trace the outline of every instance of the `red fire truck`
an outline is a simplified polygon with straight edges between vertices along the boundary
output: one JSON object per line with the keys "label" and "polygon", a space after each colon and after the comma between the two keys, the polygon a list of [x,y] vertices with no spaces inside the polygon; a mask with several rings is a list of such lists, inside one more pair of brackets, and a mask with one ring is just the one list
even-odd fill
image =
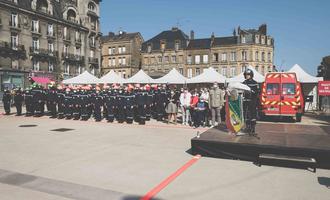
{"label": "red fire truck", "polygon": [[295,73],[272,72],[266,74],[265,81],[262,85],[261,98],[260,96],[261,104],[261,115],[270,116],[286,116],[295,117],[296,121],[300,123],[304,109],[304,100],[301,85],[298,81]]}

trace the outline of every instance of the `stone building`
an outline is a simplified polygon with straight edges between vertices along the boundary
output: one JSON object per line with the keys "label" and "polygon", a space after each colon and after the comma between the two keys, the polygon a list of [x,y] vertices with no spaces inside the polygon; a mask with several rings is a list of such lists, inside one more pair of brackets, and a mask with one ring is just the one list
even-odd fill
{"label": "stone building", "polygon": [[142,67],[150,76],[160,76],[164,74],[174,67],[178,69],[185,77],[192,77],[202,73],[204,69],[212,66],[220,73],[228,77],[232,77],[240,73],[245,70],[246,66],[250,65],[256,68],[256,70],[263,74],[273,70],[274,44],[274,40],[271,36],[267,35],[267,25],[263,24],[257,29],[242,29],[239,27],[234,32],[232,36],[226,37],[217,37],[213,34],[208,38],[195,39],[193,30],[190,34],[190,38],[178,28],[173,28],[172,30],[163,32],[142,44]]}
{"label": "stone building", "polygon": [[0,71],[1,91],[5,87],[19,86],[24,87],[28,85],[28,78],[39,77],[46,77],[53,80],[59,80],[76,75],[86,70],[98,75],[100,67],[100,34],[99,22],[100,0],[0,0]]}
{"label": "stone building", "polygon": [[135,33],[127,33],[123,31],[119,31],[119,33],[115,35],[112,31],[107,35],[101,37],[102,49],[102,67],[101,72],[103,75],[112,70],[119,74],[122,78],[128,78],[135,74],[139,70],[141,66],[141,53],[140,53],[142,42],[143,44],[143,38],[139,32]]}
{"label": "stone building", "polygon": [[159,77],[164,75],[168,72],[173,68],[176,68],[180,73],[184,74],[185,67],[184,57],[185,53],[184,52],[189,42],[189,38],[184,32],[177,28],[173,28],[170,30],[164,31],[147,41],[142,44],[141,57],[142,55],[142,69],[152,77]]}

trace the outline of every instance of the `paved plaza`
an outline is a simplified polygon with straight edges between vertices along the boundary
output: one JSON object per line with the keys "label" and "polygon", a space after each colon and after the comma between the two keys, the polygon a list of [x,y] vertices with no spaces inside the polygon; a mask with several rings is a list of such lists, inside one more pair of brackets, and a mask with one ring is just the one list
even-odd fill
{"label": "paved plaza", "polygon": [[[139,199],[192,159],[193,155],[189,154],[190,144],[190,139],[196,136],[197,131],[204,132],[206,128],[194,129],[184,126],[167,124],[154,121],[148,122],[146,126],[99,122],[50,119],[46,116],[41,118],[8,116],[0,115],[0,200],[7,200],[28,199],[35,200],[53,200],[76,199],[80,200],[117,199],[125,200],[132,199]],[[330,171],[321,169],[314,173],[306,170],[266,166],[258,167],[249,162],[201,157],[155,196],[154,199],[244,199],[283,199],[294,200],[309,199],[328,200],[330,195]],[[318,119],[305,117],[302,123],[326,125],[328,123]]]}

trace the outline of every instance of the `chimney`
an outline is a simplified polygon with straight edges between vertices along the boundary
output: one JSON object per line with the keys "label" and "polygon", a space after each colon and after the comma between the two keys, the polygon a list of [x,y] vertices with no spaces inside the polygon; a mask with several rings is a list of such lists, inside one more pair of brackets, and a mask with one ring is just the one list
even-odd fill
{"label": "chimney", "polygon": [[258,30],[261,34],[266,35],[267,35],[267,25],[265,24],[263,24],[259,26],[259,30]]}
{"label": "chimney", "polygon": [[190,32],[190,39],[193,40],[194,40],[194,31],[192,29]]}

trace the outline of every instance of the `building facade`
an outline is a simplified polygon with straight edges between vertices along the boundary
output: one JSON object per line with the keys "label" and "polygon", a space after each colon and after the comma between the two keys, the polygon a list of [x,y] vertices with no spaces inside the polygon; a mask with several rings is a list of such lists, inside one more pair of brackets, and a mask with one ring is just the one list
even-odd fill
{"label": "building facade", "polygon": [[117,34],[111,32],[106,36],[101,36],[102,50],[102,67],[101,72],[103,75],[112,70],[119,74],[122,78],[128,78],[135,74],[139,70],[141,66],[141,53],[140,53],[142,42],[143,44],[143,38],[140,33],[128,33],[121,31]]}
{"label": "building facade", "polygon": [[141,54],[142,58],[142,69],[152,77],[154,78],[163,76],[173,68],[176,68],[180,73],[184,74],[185,67],[184,66],[184,62],[185,50],[189,42],[189,38],[184,32],[177,28],[173,28],[170,30],[164,31],[147,41],[142,44]]}
{"label": "building facade", "polygon": [[5,87],[10,87],[17,86],[24,87],[28,85],[29,77],[46,77],[57,81],[74,76],[87,70],[98,76],[100,69],[100,42],[99,13],[101,0],[4,0],[0,0],[0,61],[1,91]]}
{"label": "building facade", "polygon": [[274,40],[271,36],[267,35],[267,25],[263,24],[257,29],[242,29],[239,27],[234,31],[232,36],[226,37],[217,37],[213,34],[208,38],[195,39],[193,30],[190,34],[190,38],[178,28],[173,28],[172,30],[163,32],[142,44],[142,67],[149,75],[157,77],[163,75],[171,69],[175,68],[185,76],[189,78],[201,74],[204,69],[212,66],[220,73],[228,77],[233,77],[244,71],[247,66],[252,65],[259,73],[264,74],[273,70],[274,46]]}

